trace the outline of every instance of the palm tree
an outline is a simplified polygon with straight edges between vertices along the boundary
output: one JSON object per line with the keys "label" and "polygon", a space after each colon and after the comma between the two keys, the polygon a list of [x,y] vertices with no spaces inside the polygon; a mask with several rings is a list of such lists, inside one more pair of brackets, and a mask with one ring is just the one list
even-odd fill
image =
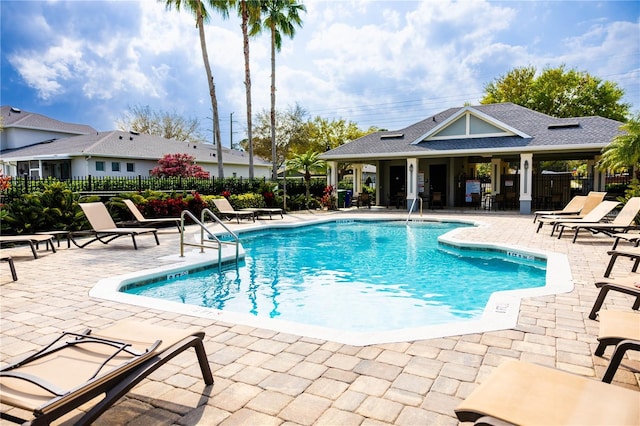
{"label": "palm tree", "polygon": [[602,169],[609,169],[614,171],[633,166],[637,175],[640,170],[640,114],[639,112],[619,128],[626,133],[616,136],[608,146],[604,148],[602,156],[598,166]]}
{"label": "palm tree", "polygon": [[325,161],[319,158],[321,153],[310,150],[304,153],[296,155],[287,162],[288,168],[300,171],[304,171],[304,178],[306,190],[306,198],[309,199],[310,195],[310,191],[311,171],[315,171],[324,169],[326,165]]}
{"label": "palm tree", "polygon": [[249,179],[254,179],[253,149],[252,126],[252,112],[251,89],[250,64],[249,37],[248,24],[254,25],[260,20],[261,8],[261,4],[260,0],[240,0],[238,7],[238,11],[241,18],[241,27],[243,35],[243,47],[245,63],[245,79],[246,101],[247,127],[247,140],[249,152]]}
{"label": "palm tree", "polygon": [[263,28],[269,28],[271,36],[271,132],[272,158],[273,163],[272,172],[273,181],[277,179],[277,168],[275,126],[276,117],[275,102],[275,58],[276,50],[279,51],[282,45],[282,34],[292,38],[294,37],[296,25],[301,27],[302,21],[299,12],[307,10],[304,5],[293,0],[263,0],[261,3],[261,11],[265,21],[257,21],[253,23],[250,34],[255,35],[261,32]]}
{"label": "palm tree", "polygon": [[[199,30],[199,35],[203,60],[207,76],[213,116],[214,138],[216,145],[216,150],[218,169],[218,175],[220,179],[224,178],[224,172],[220,131],[218,107],[214,80],[209,61],[204,30],[204,23],[209,21],[210,15],[201,0],[158,0],[165,2],[165,7],[170,10],[173,6],[178,12],[182,6],[196,16],[196,26]],[[217,10],[224,18],[228,17],[228,13],[229,1],[208,0],[209,6],[213,9]]]}

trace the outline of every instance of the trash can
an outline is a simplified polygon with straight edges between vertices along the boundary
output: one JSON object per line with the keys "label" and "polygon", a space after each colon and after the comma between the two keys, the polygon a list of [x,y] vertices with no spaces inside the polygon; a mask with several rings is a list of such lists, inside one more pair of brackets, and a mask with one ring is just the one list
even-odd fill
{"label": "trash can", "polygon": [[345,204],[346,190],[342,190],[338,189],[337,192],[337,203],[338,208],[344,207]]}
{"label": "trash can", "polygon": [[352,190],[346,190],[345,203],[344,207],[351,207],[352,202],[353,192]]}

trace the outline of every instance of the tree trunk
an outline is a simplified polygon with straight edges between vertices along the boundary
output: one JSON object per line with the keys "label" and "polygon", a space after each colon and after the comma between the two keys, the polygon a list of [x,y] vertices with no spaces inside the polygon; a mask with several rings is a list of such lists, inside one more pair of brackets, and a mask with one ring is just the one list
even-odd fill
{"label": "tree trunk", "polygon": [[213,117],[214,136],[216,147],[218,170],[218,177],[223,180],[224,177],[222,150],[219,122],[218,108],[214,81],[208,58],[205,35],[203,23],[202,4],[200,0],[198,0],[197,17],[197,24],[199,32],[202,54],[208,81],[212,107]]}
{"label": "tree trunk", "polygon": [[242,21],[241,25],[243,36],[245,67],[245,78],[246,100],[247,124],[247,131],[249,155],[249,179],[254,179],[253,145],[252,134],[252,112],[251,89],[250,66],[249,38],[248,33],[248,9],[246,0],[241,0],[241,9]]}
{"label": "tree trunk", "polygon": [[271,121],[271,133],[272,155],[273,166],[272,167],[272,179],[277,181],[277,168],[276,145],[276,137],[275,130],[276,122],[275,99],[275,65],[276,43],[275,35],[276,33],[275,24],[272,24],[271,31],[271,68],[272,72],[271,77],[271,111],[270,115]]}

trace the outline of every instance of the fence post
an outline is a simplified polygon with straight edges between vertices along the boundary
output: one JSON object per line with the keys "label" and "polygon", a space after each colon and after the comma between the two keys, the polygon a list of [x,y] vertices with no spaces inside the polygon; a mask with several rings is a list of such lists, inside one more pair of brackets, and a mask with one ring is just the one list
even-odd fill
{"label": "fence post", "polygon": [[92,190],[92,176],[90,175],[88,175],[88,191],[91,192]]}
{"label": "fence post", "polygon": [[25,172],[24,177],[24,191],[25,193],[29,193],[28,175]]}
{"label": "fence post", "polygon": [[137,182],[138,180],[138,192],[141,192],[142,190],[142,177],[139,173],[138,177]]}

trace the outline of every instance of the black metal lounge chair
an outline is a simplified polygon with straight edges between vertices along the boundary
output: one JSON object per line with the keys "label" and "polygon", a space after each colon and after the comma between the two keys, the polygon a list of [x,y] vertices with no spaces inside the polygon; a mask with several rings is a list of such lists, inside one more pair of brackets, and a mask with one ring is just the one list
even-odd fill
{"label": "black metal lounge chair", "polygon": [[[124,236],[131,236],[135,250],[137,249],[136,236],[147,233],[152,233],[158,246],[159,244],[156,228],[133,228],[117,227],[110,215],[105,205],[101,202],[93,202],[91,203],[79,203],[93,230],[69,233],[69,237],[74,244],[81,248],[85,247],[92,242],[99,241],[105,245],[117,238]],[[86,242],[79,244],[74,238],[74,236],[86,234],[87,233],[92,234],[94,238]]]}
{"label": "black metal lounge chair", "polygon": [[614,278],[603,278],[595,282],[596,287],[600,288],[600,291],[589,315],[590,319],[595,320],[600,310],[609,291],[614,291],[635,296],[635,301],[632,307],[633,311],[640,309],[640,274],[632,274],[626,277],[613,279]]}
{"label": "black metal lounge chair", "polygon": [[[17,362],[0,369],[0,400],[3,410],[1,418],[17,423],[27,422],[32,425],[46,425],[86,403],[102,395],[86,413],[80,413],[81,417],[74,421],[74,425],[85,425],[93,422],[119,399],[150,374],[168,361],[191,347],[195,350],[204,381],[208,386],[214,382],[203,344],[204,332],[196,328],[177,329],[125,320],[96,333],[87,330],[81,333],[64,333],[43,349]],[[12,411],[12,407],[21,409],[14,412],[24,415],[24,409],[33,414],[31,419],[17,418]]]}
{"label": "black metal lounge chair", "polygon": [[145,217],[132,200],[124,199],[123,202],[132,214],[137,224],[142,225],[146,225],[151,226],[163,224],[172,224],[176,226],[180,232],[182,232],[181,225],[181,218],[179,217],[148,218]]}
{"label": "black metal lounge chair", "polygon": [[565,229],[570,229],[574,230],[573,244],[575,242],[580,230],[587,230],[594,234],[601,233],[611,236],[617,233],[626,232],[638,228],[634,225],[634,221],[640,210],[640,197],[631,197],[626,203],[617,215],[611,222],[605,223],[561,223],[556,224],[559,229],[559,239]]}
{"label": "black metal lounge chair", "polygon": [[503,363],[455,409],[456,416],[462,422],[473,422],[477,425],[517,425],[528,424],[551,425],[637,425],[640,420],[640,392],[551,368],[516,360],[510,360]]}
{"label": "black metal lounge chair", "polygon": [[[597,356],[602,356],[607,346],[616,345],[609,362],[608,366],[602,379],[602,382],[611,383],[616,372],[625,354],[629,350],[640,351],[640,313],[632,312],[606,310],[599,313],[599,319],[600,325],[598,339],[599,344],[594,353]],[[640,402],[640,395],[638,401]]]}

